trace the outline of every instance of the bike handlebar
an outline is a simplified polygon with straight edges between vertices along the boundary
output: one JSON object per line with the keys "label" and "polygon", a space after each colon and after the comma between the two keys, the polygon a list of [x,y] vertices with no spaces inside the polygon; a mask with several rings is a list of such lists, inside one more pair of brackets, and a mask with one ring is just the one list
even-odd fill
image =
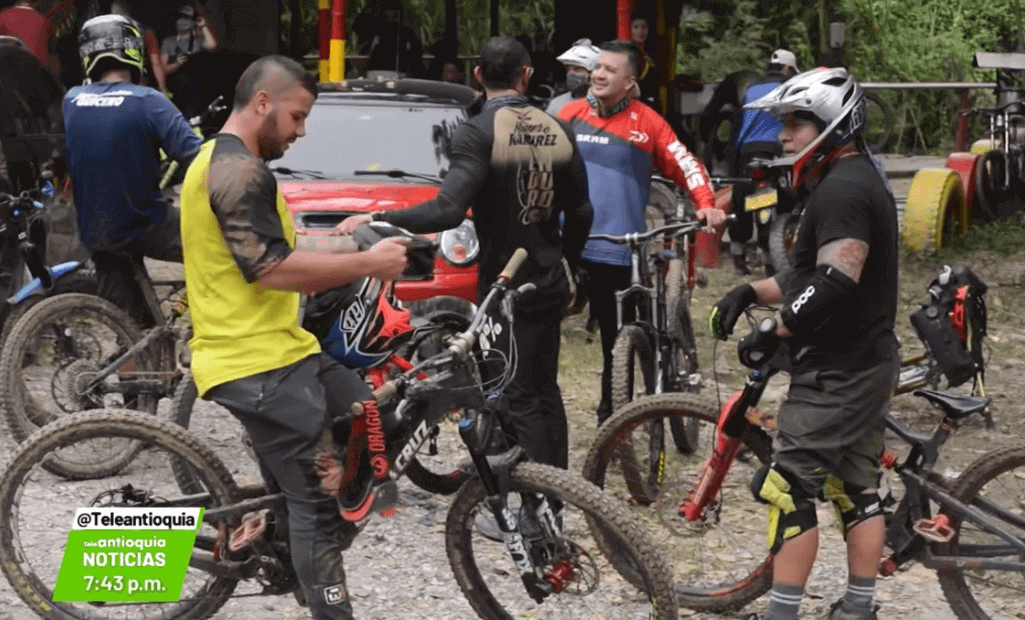
{"label": "bike handlebar", "polygon": [[398,378],[387,382],[373,392],[376,398],[382,400],[394,394],[398,389],[399,385],[416,378],[427,368],[440,366],[454,359],[460,359],[468,355],[479,339],[481,330],[494,303],[512,294],[517,294],[533,288],[533,284],[525,284],[516,291],[509,292],[508,284],[529,254],[525,249],[518,247],[494,283],[485,299],[479,306],[469,326],[465,331],[454,336],[449,343],[446,350],[418,364]]}
{"label": "bike handlebar", "polygon": [[1011,101],[1001,106],[989,107],[973,107],[967,110],[961,111],[960,110],[959,115],[967,116],[969,115],[980,114],[988,116],[996,116],[1001,115],[1010,108],[1016,106],[1022,107],[1023,101]]}

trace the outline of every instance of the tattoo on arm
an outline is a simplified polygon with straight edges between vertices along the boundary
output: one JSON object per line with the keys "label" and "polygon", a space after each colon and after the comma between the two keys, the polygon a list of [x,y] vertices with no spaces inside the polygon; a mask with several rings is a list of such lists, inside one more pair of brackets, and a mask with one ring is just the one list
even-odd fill
{"label": "tattoo on arm", "polygon": [[869,249],[868,244],[861,240],[850,238],[843,238],[828,243],[819,248],[817,255],[817,264],[828,264],[838,269],[854,281],[859,282]]}

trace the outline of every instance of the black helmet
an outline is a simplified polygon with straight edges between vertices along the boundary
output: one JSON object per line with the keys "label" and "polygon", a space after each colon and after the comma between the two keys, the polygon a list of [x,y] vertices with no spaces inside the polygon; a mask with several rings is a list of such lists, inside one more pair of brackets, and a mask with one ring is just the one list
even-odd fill
{"label": "black helmet", "polygon": [[85,74],[92,80],[99,79],[103,71],[109,70],[108,62],[100,62],[105,59],[109,59],[131,70],[134,82],[139,83],[144,72],[144,41],[141,27],[129,18],[115,14],[96,16],[84,23],[79,36],[79,52],[82,59]]}

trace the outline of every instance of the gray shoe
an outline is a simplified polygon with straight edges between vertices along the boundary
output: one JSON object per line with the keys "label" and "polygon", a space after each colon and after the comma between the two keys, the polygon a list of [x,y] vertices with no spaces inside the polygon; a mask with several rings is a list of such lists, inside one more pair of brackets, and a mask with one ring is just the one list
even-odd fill
{"label": "gray shoe", "polygon": [[843,597],[831,605],[830,610],[829,620],[877,620],[878,605],[874,605],[871,610],[864,610],[848,611],[844,609],[843,602]]}

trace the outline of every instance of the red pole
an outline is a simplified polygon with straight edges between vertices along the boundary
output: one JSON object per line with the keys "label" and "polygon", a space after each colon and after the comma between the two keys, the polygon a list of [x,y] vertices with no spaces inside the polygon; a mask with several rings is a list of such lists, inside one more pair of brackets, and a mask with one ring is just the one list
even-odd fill
{"label": "red pole", "polygon": [[329,75],[330,41],[331,36],[330,9],[330,0],[318,0],[318,54],[319,60],[318,65],[319,77],[320,81],[328,81]]}
{"label": "red pole", "polygon": [[617,39],[627,40],[631,40],[631,17],[634,7],[634,0],[617,0]]}

